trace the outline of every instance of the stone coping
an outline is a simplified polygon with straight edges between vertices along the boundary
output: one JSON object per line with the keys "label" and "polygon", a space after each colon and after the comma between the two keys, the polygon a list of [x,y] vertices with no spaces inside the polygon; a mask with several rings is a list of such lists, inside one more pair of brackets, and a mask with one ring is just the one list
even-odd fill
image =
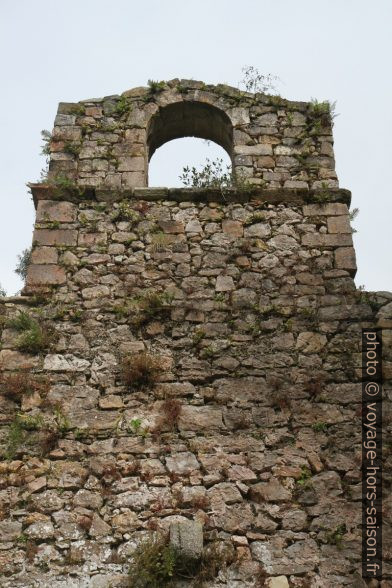
{"label": "stone coping", "polygon": [[32,194],[34,203],[36,209],[39,200],[64,200],[78,203],[84,200],[95,200],[99,202],[115,202],[125,199],[146,200],[151,201],[166,200],[178,202],[214,202],[227,203],[231,202],[246,203],[253,199],[260,200],[270,204],[279,204],[284,203],[298,205],[313,203],[323,204],[330,202],[341,202],[350,205],[351,199],[351,192],[346,189],[334,188],[318,189],[264,188],[256,187],[249,189],[226,189],[222,191],[214,188],[178,188],[156,187],[144,187],[120,190],[116,189],[87,188],[59,190],[56,186],[41,183],[33,184],[28,184]]}

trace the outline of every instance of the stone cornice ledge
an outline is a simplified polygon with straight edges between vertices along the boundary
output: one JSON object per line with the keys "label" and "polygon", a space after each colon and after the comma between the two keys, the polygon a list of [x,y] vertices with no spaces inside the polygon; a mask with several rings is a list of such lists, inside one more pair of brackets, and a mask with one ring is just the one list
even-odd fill
{"label": "stone cornice ledge", "polygon": [[61,190],[54,185],[42,184],[28,184],[32,194],[35,208],[39,200],[53,200],[79,202],[86,200],[94,200],[100,202],[116,202],[125,199],[146,200],[150,201],[167,200],[179,202],[187,201],[192,202],[216,202],[227,203],[232,202],[245,203],[255,199],[271,204],[285,204],[300,205],[312,203],[322,204],[332,202],[341,202],[350,205],[351,199],[351,194],[349,190],[337,188],[315,189],[264,188],[256,187],[249,189],[237,189],[233,188],[221,190],[213,188],[181,188],[147,187],[119,190],[115,189],[95,188],[77,189],[65,189]]}

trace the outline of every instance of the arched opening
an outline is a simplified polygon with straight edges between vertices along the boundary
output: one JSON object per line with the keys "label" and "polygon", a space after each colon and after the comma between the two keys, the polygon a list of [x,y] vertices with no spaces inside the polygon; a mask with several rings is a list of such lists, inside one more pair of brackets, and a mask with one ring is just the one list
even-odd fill
{"label": "arched opening", "polygon": [[[194,167],[199,171],[206,167],[207,160],[214,163],[218,162],[221,167],[223,173],[231,174],[231,160],[226,151],[220,146],[213,142],[193,137],[187,137],[169,141],[156,150],[149,164],[149,186],[181,187],[185,185],[184,177],[184,167]],[[190,171],[187,176],[191,177]]]}
{"label": "arched opening", "polygon": [[[231,164],[233,148],[233,130],[231,121],[225,113],[217,108],[208,104],[190,101],[171,104],[161,108],[151,119],[147,134],[148,162],[150,160],[158,148],[168,143],[159,159],[168,155],[168,161],[176,160],[176,176],[172,175],[166,180],[167,174],[157,176],[154,164],[154,172],[148,185],[180,185],[178,178],[184,166],[196,166],[205,163],[206,158],[213,160],[222,159],[222,168],[227,169],[227,164]],[[200,149],[201,141],[184,140],[188,137],[202,139],[212,142]],[[182,141],[172,141],[176,139],[183,139]]]}

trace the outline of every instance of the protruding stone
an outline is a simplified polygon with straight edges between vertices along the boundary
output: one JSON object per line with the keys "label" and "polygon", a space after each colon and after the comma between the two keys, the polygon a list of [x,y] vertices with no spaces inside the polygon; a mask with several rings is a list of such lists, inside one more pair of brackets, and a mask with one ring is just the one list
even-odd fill
{"label": "protruding stone", "polygon": [[203,551],[203,528],[200,522],[188,520],[189,521],[183,521],[172,523],[170,527],[170,542],[176,550],[177,550],[185,557],[196,561],[200,559]]}
{"label": "protruding stone", "polygon": [[37,212],[37,216],[36,220],[39,222],[60,222],[71,223],[76,220],[77,208],[75,204],[64,201],[59,202],[57,201],[46,201],[42,200],[38,202]]}

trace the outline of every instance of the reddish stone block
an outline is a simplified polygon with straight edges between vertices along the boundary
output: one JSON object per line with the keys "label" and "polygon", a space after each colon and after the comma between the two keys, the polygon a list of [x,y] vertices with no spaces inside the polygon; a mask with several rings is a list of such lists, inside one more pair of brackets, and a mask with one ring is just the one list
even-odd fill
{"label": "reddish stone block", "polygon": [[39,265],[31,264],[28,269],[26,282],[26,286],[41,285],[58,285],[66,283],[66,276],[65,272],[63,268],[56,265]]}
{"label": "reddish stone block", "polygon": [[77,209],[76,205],[70,202],[61,202],[46,200],[42,200],[38,202],[37,213],[37,221],[40,222],[50,221],[65,222],[74,222],[76,219]]}
{"label": "reddish stone block", "polygon": [[228,220],[223,220],[222,223],[222,228],[224,233],[227,234],[232,237],[242,237],[243,235],[243,227],[242,223],[238,221]]}
{"label": "reddish stone block", "polygon": [[180,221],[167,221],[162,220],[158,221],[161,228],[165,233],[184,233],[184,224]]}
{"label": "reddish stone block", "polygon": [[39,245],[47,246],[60,245],[72,246],[76,246],[77,242],[77,230],[61,229],[35,229],[33,237],[33,242],[35,242]]}
{"label": "reddish stone block", "polygon": [[25,370],[30,369],[35,367],[39,364],[40,358],[37,356],[30,356],[16,351],[5,349],[0,351],[0,368],[3,370]]}
{"label": "reddish stone block", "polygon": [[91,246],[96,244],[105,243],[107,242],[107,233],[80,233],[78,237],[78,245],[81,246]]}
{"label": "reddish stone block", "polygon": [[32,251],[31,260],[31,264],[56,264],[58,260],[58,253],[55,247],[49,247],[43,246],[45,247],[37,247]]}

